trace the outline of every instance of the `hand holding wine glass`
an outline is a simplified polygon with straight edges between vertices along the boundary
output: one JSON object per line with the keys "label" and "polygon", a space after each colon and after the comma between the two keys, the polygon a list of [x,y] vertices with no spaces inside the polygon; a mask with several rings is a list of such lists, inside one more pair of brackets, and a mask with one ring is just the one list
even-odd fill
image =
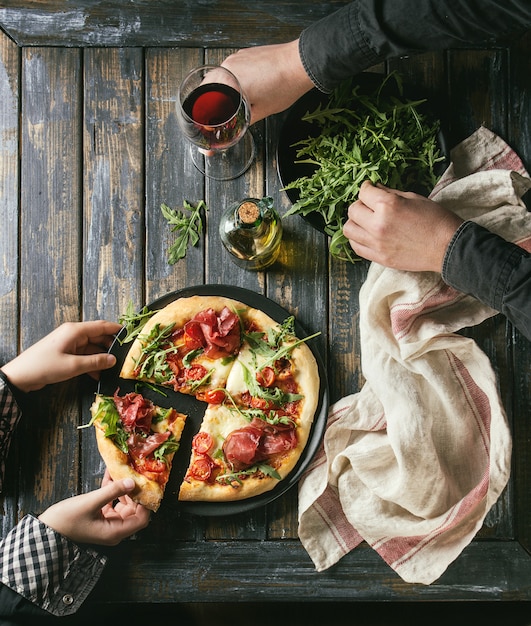
{"label": "hand holding wine glass", "polygon": [[228,70],[220,66],[204,65],[189,72],[180,85],[177,110],[179,123],[187,139],[191,142],[190,151],[194,165],[207,176],[219,180],[227,180],[235,178],[247,170],[254,158],[255,151],[253,137],[248,130],[250,119],[250,107],[236,77]]}

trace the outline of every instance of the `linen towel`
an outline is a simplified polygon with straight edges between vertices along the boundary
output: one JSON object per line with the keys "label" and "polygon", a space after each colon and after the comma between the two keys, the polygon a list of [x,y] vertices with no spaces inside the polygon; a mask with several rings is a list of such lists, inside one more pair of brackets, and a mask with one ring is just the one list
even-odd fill
{"label": "linen towel", "polygon": [[[430,584],[442,575],[481,528],[484,518],[505,487],[510,473],[511,437],[491,363],[474,341],[455,333],[495,315],[496,311],[444,284],[438,273],[397,271],[372,263],[360,293],[360,330],[362,366],[365,382],[360,392],[341,399],[330,407],[323,444],[299,485],[299,537],[319,572],[328,568],[365,540],[407,582]],[[520,198],[531,186],[531,181],[520,160],[504,141],[483,126],[451,152],[451,164],[430,196],[466,219],[472,219],[513,242],[531,249],[531,217]]]}

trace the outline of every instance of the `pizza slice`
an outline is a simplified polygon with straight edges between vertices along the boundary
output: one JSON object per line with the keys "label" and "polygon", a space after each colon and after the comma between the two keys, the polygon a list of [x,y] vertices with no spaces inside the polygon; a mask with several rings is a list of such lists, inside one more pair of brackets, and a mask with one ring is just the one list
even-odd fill
{"label": "pizza slice", "polygon": [[128,477],[132,477],[138,487],[131,493],[131,498],[154,512],[159,508],[171,470],[174,454],[178,449],[186,417],[172,408],[167,409],[157,406],[140,394],[133,392],[120,396],[117,389],[113,396],[97,395],[91,409],[92,418],[91,423],[95,428],[97,445],[102,458],[113,480],[118,480]]}
{"label": "pizza slice", "polygon": [[199,431],[193,440],[190,462],[179,493],[179,500],[227,501],[244,499],[261,494],[272,489],[292,471],[306,446],[318,403],[319,379],[317,364],[311,351],[305,343],[294,336],[292,317],[283,324],[269,324],[268,317],[255,310],[253,322],[244,333],[242,348],[231,370],[224,392],[217,405],[209,404]]}
{"label": "pizza slice", "polygon": [[188,298],[177,299],[153,315],[136,338],[125,359],[120,374],[122,378],[139,380],[169,387],[178,392],[193,395],[200,400],[211,401],[207,392],[224,387],[233,363],[241,344],[241,328],[239,312],[246,307],[242,304],[231,299],[215,296],[193,296]]}
{"label": "pizza slice", "polygon": [[291,451],[297,447],[296,426],[290,421],[268,414],[269,421],[258,411],[241,410],[229,404],[209,405],[206,411],[199,431],[193,438],[190,462],[179,491],[179,501],[208,501],[225,502],[245,499],[268,491],[276,486],[293,468]]}

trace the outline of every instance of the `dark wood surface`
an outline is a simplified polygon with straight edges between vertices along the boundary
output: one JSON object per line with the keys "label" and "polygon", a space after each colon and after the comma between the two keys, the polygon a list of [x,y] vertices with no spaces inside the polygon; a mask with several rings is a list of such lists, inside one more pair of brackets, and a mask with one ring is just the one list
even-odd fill
{"label": "dark wood surface", "polygon": [[[158,39],[147,27],[135,39],[122,24],[114,40],[92,22],[80,33],[50,31],[48,39],[40,24],[29,24],[36,10],[59,14],[63,3],[19,3],[12,9],[7,1],[0,10],[0,21],[7,35],[0,34],[0,361],[4,362],[67,319],[117,319],[130,300],[138,307],[178,288],[204,284],[236,285],[263,294],[291,311],[309,332],[322,332],[317,344],[328,370],[331,401],[358,390],[363,385],[357,324],[359,288],[367,274],[367,263],[348,265],[328,259],[326,238],[298,217],[287,218],[280,261],[265,274],[239,270],[220,247],[217,230],[221,209],[234,199],[270,194],[282,214],[290,207],[276,173],[276,144],[284,115],[276,116],[252,128],[259,154],[248,174],[230,183],[205,180],[188,160],[175,115],[176,89],[185,71],[205,61],[218,62],[237,46],[286,40],[327,9],[326,3],[263,3],[251,3],[254,12],[266,8],[284,27],[260,32],[257,13],[245,23],[235,18],[240,2],[198,3],[197,10],[221,4],[229,9],[217,31],[208,20],[200,30],[187,13],[178,40],[163,29],[169,14],[160,16]],[[139,607],[152,603],[171,608],[181,603],[211,603],[225,616],[231,603],[274,603],[277,616],[280,604],[299,600],[307,623],[339,623],[325,607],[321,621],[304,606],[311,601],[338,605],[362,604],[367,625],[375,602],[404,606],[414,601],[491,603],[528,607],[531,596],[531,353],[530,344],[499,315],[469,332],[492,359],[514,436],[513,469],[510,483],[474,541],[438,581],[430,586],[405,584],[368,546],[361,546],[328,571],[318,574],[297,538],[297,496],[295,488],[264,508],[226,518],[205,518],[183,513],[170,495],[145,531],[116,548],[101,580],[85,607],[89,609]],[[431,53],[396,61],[374,69],[385,72],[396,68],[438,102],[446,117],[452,144],[484,124],[508,140],[531,169],[531,37],[525,36],[501,48]],[[96,386],[82,379],[52,387],[32,397],[10,457],[6,489],[2,499],[2,534],[28,511],[40,511],[53,502],[98,486],[103,470],[92,432],[77,429],[89,419],[88,409]],[[168,265],[166,251],[174,238],[159,209],[162,202],[176,207],[203,199],[209,207],[202,240],[177,266]],[[148,3],[124,3],[124,11],[144,10],[153,29],[154,12]],[[120,3],[94,2],[94,20]],[[403,613],[387,610],[385,623],[400,624]],[[205,608],[195,604],[195,616],[204,624]],[[253,621],[265,624],[263,609]]]}
{"label": "dark wood surface", "polygon": [[0,9],[0,23],[12,39],[20,46],[37,45],[88,46],[151,46],[244,47],[286,41],[297,38],[301,29],[347,3],[347,0],[255,0],[248,2],[241,0],[135,0],[131,2],[120,0],[72,0],[66,3],[60,0],[4,0]]}

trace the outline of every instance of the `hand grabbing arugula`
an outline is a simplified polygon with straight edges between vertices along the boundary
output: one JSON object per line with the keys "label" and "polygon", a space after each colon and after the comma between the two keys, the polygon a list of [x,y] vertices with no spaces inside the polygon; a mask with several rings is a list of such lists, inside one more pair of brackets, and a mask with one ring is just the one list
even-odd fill
{"label": "hand grabbing arugula", "polygon": [[[284,188],[299,190],[299,198],[284,216],[295,214],[305,216],[314,213],[322,218],[325,232],[331,237],[330,252],[334,257],[353,262],[359,260],[353,253],[342,231],[348,205],[356,199],[362,183],[368,180],[405,191],[412,187],[430,190],[436,183],[435,164],[444,159],[439,152],[437,140],[438,122],[430,122],[422,110],[424,100],[412,101],[402,98],[402,88],[399,75],[393,73],[386,77],[371,94],[363,94],[352,79],[341,83],[332,94],[329,101],[312,112],[308,112],[302,119],[316,125],[319,132],[296,143],[298,162],[316,166],[312,176],[305,176],[291,182]],[[396,88],[389,89],[385,86],[392,79],[396,84]]]}

